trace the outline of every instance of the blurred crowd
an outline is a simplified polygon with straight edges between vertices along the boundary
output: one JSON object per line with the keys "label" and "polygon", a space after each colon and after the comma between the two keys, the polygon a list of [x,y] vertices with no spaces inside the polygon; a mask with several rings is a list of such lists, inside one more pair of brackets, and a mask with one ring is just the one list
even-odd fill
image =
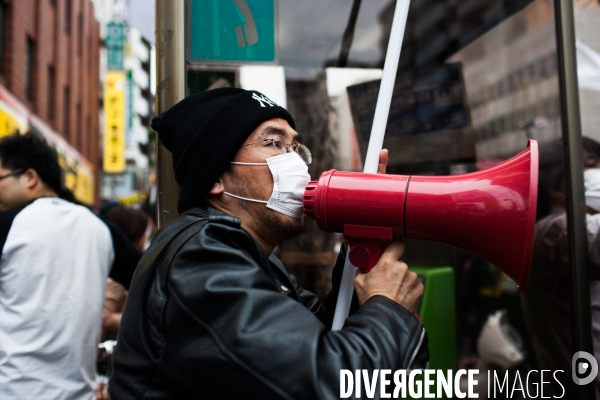
{"label": "blurred crowd", "polygon": [[[107,385],[111,370],[111,354],[117,339],[117,335],[127,295],[127,290],[124,286],[110,278],[107,279],[106,296],[102,313],[102,319],[101,342],[99,346],[97,366],[97,386],[95,393],[96,399],[108,399],[108,390]],[[105,201],[98,211],[98,216],[103,220],[117,226],[136,249],[142,252],[148,248],[150,240],[157,229],[155,218],[155,208],[147,200],[140,209],[126,207],[117,201]]]}

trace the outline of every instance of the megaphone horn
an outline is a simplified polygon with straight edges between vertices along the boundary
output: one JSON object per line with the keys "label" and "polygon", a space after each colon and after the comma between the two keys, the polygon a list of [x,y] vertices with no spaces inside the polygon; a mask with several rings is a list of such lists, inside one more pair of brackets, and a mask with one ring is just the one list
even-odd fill
{"label": "megaphone horn", "polygon": [[332,170],[324,172],[318,181],[312,181],[307,185],[304,196],[304,211],[307,218],[315,219],[320,229],[329,232],[342,232],[350,245],[349,256],[352,264],[367,272],[376,264],[388,243],[392,240],[406,238],[432,241],[453,245],[485,258],[500,268],[517,283],[517,290],[525,292],[528,282],[533,246],[537,200],[538,165],[539,161],[537,141],[530,139],[527,148],[516,156],[489,169],[461,175],[443,176],[428,176],[369,174]]}

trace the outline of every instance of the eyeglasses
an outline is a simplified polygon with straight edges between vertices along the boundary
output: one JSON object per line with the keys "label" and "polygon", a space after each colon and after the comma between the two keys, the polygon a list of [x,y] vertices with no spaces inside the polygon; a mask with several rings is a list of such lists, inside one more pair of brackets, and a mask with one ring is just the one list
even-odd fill
{"label": "eyeglasses", "polygon": [[309,149],[305,145],[293,142],[294,143],[285,143],[282,139],[278,138],[271,138],[267,139],[264,139],[260,141],[250,143],[240,146],[244,147],[258,143],[271,144],[279,153],[284,154],[289,152],[290,147],[299,155],[306,164],[311,164],[312,160],[312,155]]}
{"label": "eyeglasses", "polygon": [[0,180],[2,180],[8,177],[22,174],[22,173],[26,171],[23,169],[18,169],[11,171],[11,172],[4,175],[0,176]]}

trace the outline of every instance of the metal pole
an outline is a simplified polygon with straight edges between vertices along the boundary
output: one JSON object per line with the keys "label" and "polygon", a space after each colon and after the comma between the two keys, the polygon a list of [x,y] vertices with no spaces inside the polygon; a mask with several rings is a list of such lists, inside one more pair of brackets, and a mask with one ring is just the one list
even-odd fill
{"label": "metal pole", "polygon": [[[566,161],[567,205],[570,258],[570,264],[573,269],[573,278],[574,300],[573,308],[575,324],[574,329],[574,351],[585,351],[593,355],[590,294],[588,268],[588,250],[585,215],[584,185],[583,181],[582,140],[577,73],[573,0],[554,0],[561,111],[561,119]],[[595,399],[594,383],[578,387],[577,399]]]}
{"label": "metal pole", "polygon": [[[157,84],[156,97],[157,113],[164,112],[185,97],[185,0],[156,0],[156,30]],[[158,194],[157,205],[159,226],[179,216],[177,209],[177,204],[180,188],[175,180],[172,162],[172,155],[160,142],[157,135],[157,180]]]}
{"label": "metal pole", "polygon": [[338,60],[337,66],[341,68],[346,67],[349,54],[352,44],[354,36],[355,28],[361,4],[362,0],[354,0],[351,11],[348,23],[345,31],[344,32]]}

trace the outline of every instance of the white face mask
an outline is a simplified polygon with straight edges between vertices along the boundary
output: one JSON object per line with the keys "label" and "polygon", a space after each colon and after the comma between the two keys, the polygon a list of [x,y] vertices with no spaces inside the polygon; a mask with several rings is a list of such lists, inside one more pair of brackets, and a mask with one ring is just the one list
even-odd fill
{"label": "white face mask", "polygon": [[596,214],[592,214],[594,215],[586,214],[587,229],[588,235],[588,244],[591,244],[593,240],[598,233],[600,229],[600,213]]}
{"label": "white face mask", "polygon": [[272,195],[268,201],[246,198],[226,192],[223,192],[230,196],[244,200],[267,204],[266,207],[294,218],[302,218],[303,214],[303,198],[305,189],[310,180],[310,176],[308,173],[308,168],[300,156],[294,152],[290,152],[285,154],[273,157],[267,158],[265,163],[256,163],[234,162],[231,164],[257,166],[268,165],[273,177],[274,182]]}

